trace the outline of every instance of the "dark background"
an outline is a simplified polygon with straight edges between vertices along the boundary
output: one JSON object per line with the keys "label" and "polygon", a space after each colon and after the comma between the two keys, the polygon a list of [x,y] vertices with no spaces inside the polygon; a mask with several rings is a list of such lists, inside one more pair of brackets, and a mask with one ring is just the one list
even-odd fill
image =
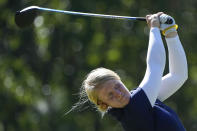
{"label": "dark background", "polygon": [[[89,108],[80,112],[72,112],[65,116],[64,115],[78,100],[77,92],[78,94],[82,82],[87,73],[96,68],[101,67],[109,68],[115,71],[121,76],[122,80],[130,90],[137,87],[144,75],[146,66],[145,62],[148,40],[148,28],[145,22],[138,22],[92,18],[76,16],[65,15],[54,13],[43,13],[34,21],[34,25],[24,29],[18,28],[14,22],[14,15],[16,11],[32,5],[36,5],[50,8],[77,11],[130,16],[142,16],[160,11],[167,13],[173,16],[179,26],[178,32],[187,56],[189,69],[189,79],[177,93],[164,102],[170,106],[177,112],[188,131],[197,131],[197,64],[197,27],[196,23],[197,1],[193,0],[167,0],[163,1],[143,0],[77,0],[0,0],[0,65],[0,131],[99,131],[122,131],[121,126],[114,120],[106,115],[102,120],[100,115],[95,108]],[[168,72],[168,64],[165,71]]]}

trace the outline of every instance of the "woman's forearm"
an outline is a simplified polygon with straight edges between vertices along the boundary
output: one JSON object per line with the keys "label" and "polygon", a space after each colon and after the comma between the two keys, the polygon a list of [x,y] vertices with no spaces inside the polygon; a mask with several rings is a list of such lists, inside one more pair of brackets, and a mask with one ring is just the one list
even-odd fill
{"label": "woman's forearm", "polygon": [[175,74],[182,75],[180,76],[187,77],[188,71],[187,66],[187,62],[185,53],[179,38],[177,34],[175,37],[170,38],[166,38],[167,43],[168,47],[169,55],[169,69],[170,73]]}
{"label": "woman's forearm", "polygon": [[165,76],[162,79],[162,84],[158,98],[162,101],[163,101],[176,92],[182,85],[186,80],[188,76],[188,72],[187,61],[185,53],[178,35],[173,36],[175,37],[170,37],[166,38],[166,40],[168,48],[169,56],[169,73]]}
{"label": "woman's forearm", "polygon": [[146,72],[144,78],[139,87],[141,87],[145,92],[152,106],[153,106],[158,96],[158,94],[160,90],[162,78],[163,73],[165,65],[165,58],[166,60],[165,50],[160,33],[159,29],[156,27],[150,29],[149,43],[147,55],[147,67]]}

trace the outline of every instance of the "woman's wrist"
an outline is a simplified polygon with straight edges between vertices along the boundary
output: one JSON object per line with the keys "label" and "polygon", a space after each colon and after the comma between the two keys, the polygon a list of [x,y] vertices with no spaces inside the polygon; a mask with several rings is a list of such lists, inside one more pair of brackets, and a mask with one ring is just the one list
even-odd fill
{"label": "woman's wrist", "polygon": [[177,31],[172,32],[169,33],[164,37],[169,38],[173,38],[177,36]]}

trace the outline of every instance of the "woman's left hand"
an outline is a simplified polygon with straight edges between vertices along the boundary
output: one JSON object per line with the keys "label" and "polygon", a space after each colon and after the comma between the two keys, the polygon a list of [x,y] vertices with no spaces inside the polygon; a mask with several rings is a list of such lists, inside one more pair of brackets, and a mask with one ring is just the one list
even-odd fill
{"label": "woman's left hand", "polygon": [[158,27],[159,29],[160,25],[160,22],[159,17],[162,13],[163,15],[163,12],[157,12],[159,13],[148,15],[146,16],[146,20],[148,25],[150,28],[153,27]]}

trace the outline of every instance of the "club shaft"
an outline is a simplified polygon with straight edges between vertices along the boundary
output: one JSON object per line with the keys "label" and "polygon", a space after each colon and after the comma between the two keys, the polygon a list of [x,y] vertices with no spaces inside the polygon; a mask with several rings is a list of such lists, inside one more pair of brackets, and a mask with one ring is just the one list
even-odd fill
{"label": "club shaft", "polygon": [[55,12],[67,14],[74,15],[86,16],[93,17],[103,18],[116,19],[120,19],[135,20],[146,21],[145,17],[135,17],[125,16],[109,15],[102,14],[88,13],[80,12],[70,11],[60,10],[47,8],[39,7],[38,10],[48,11],[51,12]]}

